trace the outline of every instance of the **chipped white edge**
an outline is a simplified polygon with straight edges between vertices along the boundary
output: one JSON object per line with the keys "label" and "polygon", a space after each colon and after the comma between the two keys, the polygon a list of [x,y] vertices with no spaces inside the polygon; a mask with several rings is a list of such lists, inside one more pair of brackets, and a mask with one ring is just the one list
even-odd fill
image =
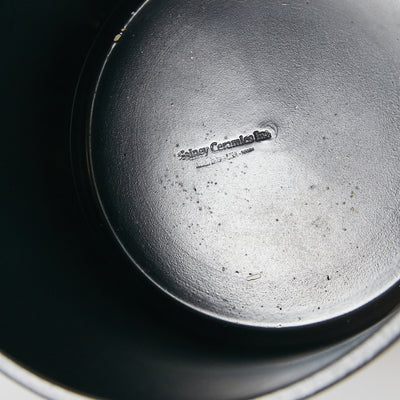
{"label": "chipped white edge", "polygon": [[123,35],[125,31],[126,31],[128,26],[131,22],[134,17],[151,1],[149,0],[145,0],[141,5],[136,11],[131,12],[131,16],[129,19],[122,28],[121,28],[119,33],[115,35],[114,39],[114,43],[117,43]]}

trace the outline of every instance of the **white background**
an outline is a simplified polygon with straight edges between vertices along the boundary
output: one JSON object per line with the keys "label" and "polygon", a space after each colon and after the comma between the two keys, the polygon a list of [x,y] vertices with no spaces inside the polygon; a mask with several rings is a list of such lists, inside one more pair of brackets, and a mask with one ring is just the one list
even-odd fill
{"label": "white background", "polygon": [[[379,399],[386,400],[398,400],[400,397],[400,380],[399,376],[400,356],[400,340],[399,340],[376,359],[366,366],[346,379],[312,398],[312,400],[373,400]],[[0,373],[0,400],[44,400],[39,396],[32,393]]]}

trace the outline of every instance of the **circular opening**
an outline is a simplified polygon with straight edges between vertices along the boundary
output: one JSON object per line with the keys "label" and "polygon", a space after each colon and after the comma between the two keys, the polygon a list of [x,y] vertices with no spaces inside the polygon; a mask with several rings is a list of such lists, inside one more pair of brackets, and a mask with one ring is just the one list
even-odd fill
{"label": "circular opening", "polygon": [[[164,4],[149,2],[121,28],[99,70],[91,105],[87,141],[90,174],[102,213],[120,246],[135,264],[157,285],[183,303],[212,316],[241,324],[270,328],[303,326],[327,321],[354,312],[387,292],[398,280],[399,161],[400,138],[395,116],[399,106],[397,70],[399,66],[397,29],[380,30],[370,9],[351,2],[306,4],[301,7],[261,1],[237,2],[227,7],[225,2],[205,5],[170,1]],[[388,13],[399,12],[390,2],[375,7],[388,23],[395,23]]]}

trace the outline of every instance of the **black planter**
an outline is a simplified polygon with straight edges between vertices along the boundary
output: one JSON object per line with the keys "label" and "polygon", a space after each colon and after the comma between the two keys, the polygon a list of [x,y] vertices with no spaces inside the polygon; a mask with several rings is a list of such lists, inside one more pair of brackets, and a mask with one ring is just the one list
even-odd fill
{"label": "black planter", "polygon": [[0,334],[0,371],[50,399],[74,399],[74,392],[93,398],[116,400],[147,399],[296,399],[312,395],[363,365],[396,339],[400,328],[398,250],[399,125],[400,7],[396,2],[310,1],[147,1],[74,1],[5,2],[3,6],[2,109],[3,113],[1,271],[3,313]]}

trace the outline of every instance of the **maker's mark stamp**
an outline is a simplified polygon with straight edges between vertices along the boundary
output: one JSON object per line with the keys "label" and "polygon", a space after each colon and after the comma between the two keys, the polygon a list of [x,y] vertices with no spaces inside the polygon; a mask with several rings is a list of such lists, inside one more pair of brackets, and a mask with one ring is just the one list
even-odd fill
{"label": "maker's mark stamp", "polygon": [[[180,150],[177,155],[180,160],[186,161],[195,160],[201,157],[218,156],[221,152],[235,149],[238,147],[252,145],[256,143],[266,141],[272,139],[277,133],[277,127],[270,126],[262,131],[255,130],[251,135],[241,135],[237,138],[223,142],[213,142],[208,146],[198,148],[194,149],[190,148],[187,150]],[[231,153],[236,155],[240,154],[243,155],[254,151],[254,147],[253,147],[242,150],[241,152],[237,152]],[[213,160],[221,160],[227,157],[217,157]],[[221,161],[216,161],[206,165],[212,165],[212,164]]]}

